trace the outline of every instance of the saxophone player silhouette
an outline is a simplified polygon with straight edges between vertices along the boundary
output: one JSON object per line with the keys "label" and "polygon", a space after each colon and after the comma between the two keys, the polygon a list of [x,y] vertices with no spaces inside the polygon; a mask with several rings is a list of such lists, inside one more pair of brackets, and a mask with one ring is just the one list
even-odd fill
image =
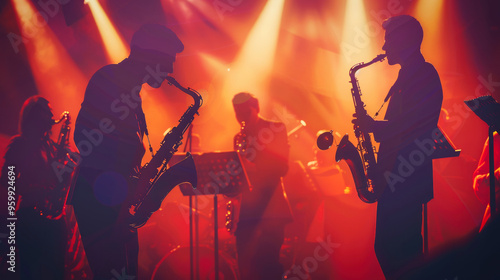
{"label": "saxophone player silhouette", "polygon": [[430,131],[437,127],[443,96],[439,75],[433,66],[425,60],[420,50],[423,37],[423,29],[416,19],[406,14],[387,19],[382,26],[385,31],[385,42],[382,48],[385,52],[388,64],[401,66],[397,80],[390,90],[386,100],[390,99],[384,120],[376,121],[368,115],[357,116],[352,122],[363,131],[373,132],[376,141],[380,143],[377,162],[377,171],[386,185],[384,190],[378,199],[375,244],[375,252],[380,265],[387,279],[397,278],[411,262],[423,254],[422,223],[422,205],[433,198],[433,175],[431,158],[416,152],[420,150],[417,144],[431,137]]}
{"label": "saxophone player silhouette", "polygon": [[241,154],[246,171],[247,170],[251,188],[242,191],[240,214],[235,234],[236,238],[236,247],[238,254],[238,262],[241,279],[281,279],[285,271],[280,263],[280,249],[284,240],[285,224],[292,222],[292,215],[288,201],[285,197],[281,179],[288,172],[288,158],[289,148],[286,128],[283,123],[266,120],[259,116],[260,107],[258,99],[250,93],[240,92],[233,97],[232,102],[237,121],[244,127],[234,138],[234,148]]}
{"label": "saxophone player silhouette", "polygon": [[64,126],[61,130],[61,135],[65,135],[58,144],[51,140],[51,128],[57,122],[53,120],[52,110],[48,100],[37,95],[29,98],[25,101],[21,110],[19,124],[19,134],[12,137],[4,157],[5,161],[1,178],[2,192],[15,199],[9,198],[4,205],[9,206],[8,222],[14,226],[15,237],[14,242],[7,242],[16,249],[16,265],[12,271],[7,271],[9,279],[57,279],[63,280],[65,276],[65,256],[67,244],[67,232],[64,208],[72,178],[74,168],[76,165],[68,155],[66,148],[67,134]]}
{"label": "saxophone player silhouette", "polygon": [[76,123],[75,134],[75,142],[82,156],[82,161],[72,201],[88,261],[95,279],[111,279],[117,274],[137,278],[138,264],[138,242],[137,229],[130,227],[128,222],[130,201],[135,191],[132,184],[128,184],[128,179],[140,166],[145,150],[142,140],[147,131],[140,93],[142,85],[146,83],[154,88],[159,88],[168,75],[172,72],[177,53],[183,52],[184,47],[181,41],[172,30],[157,24],[146,24],[134,33],[131,42],[131,51],[130,56],[117,64],[105,66],[96,72],[89,81]]}

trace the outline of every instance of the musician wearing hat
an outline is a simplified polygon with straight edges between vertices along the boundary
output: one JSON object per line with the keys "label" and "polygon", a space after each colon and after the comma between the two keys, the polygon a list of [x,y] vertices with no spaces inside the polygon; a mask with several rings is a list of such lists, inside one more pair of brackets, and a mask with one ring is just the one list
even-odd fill
{"label": "musician wearing hat", "polygon": [[97,71],[89,81],[75,126],[74,139],[82,157],[81,167],[72,200],[87,258],[95,279],[113,279],[117,274],[129,277],[137,277],[138,261],[138,238],[136,229],[131,229],[127,223],[129,200],[133,191],[127,182],[133,171],[139,169],[145,149],[142,141],[146,128],[140,93],[142,85],[146,83],[154,88],[159,88],[168,74],[172,73],[176,55],[183,51],[184,46],[175,33],[164,26],[156,24],[145,24],[132,36],[130,56],[119,63],[105,66]]}

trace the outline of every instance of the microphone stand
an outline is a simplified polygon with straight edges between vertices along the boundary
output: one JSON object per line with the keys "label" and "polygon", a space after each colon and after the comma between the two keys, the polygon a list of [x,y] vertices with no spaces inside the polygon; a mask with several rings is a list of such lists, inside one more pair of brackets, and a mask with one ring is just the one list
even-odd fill
{"label": "microphone stand", "polygon": [[[198,198],[199,197],[195,196],[194,207],[194,229],[193,226],[193,197],[191,194],[189,197],[189,217],[190,249],[190,279],[194,280],[195,274],[194,268],[196,265],[196,279],[199,280],[200,279],[199,266],[199,226],[198,203]],[[192,133],[193,125],[191,124],[188,129],[186,139],[186,143],[184,147],[184,153],[192,151]]]}
{"label": "microphone stand", "polygon": [[[219,274],[221,271],[219,267],[220,260],[219,256],[218,215],[217,201],[220,194],[227,194],[234,195],[239,193],[244,189],[248,189],[249,185],[247,172],[241,162],[241,156],[235,151],[229,152],[213,152],[197,155],[196,164],[204,172],[198,172],[197,190],[180,184],[180,190],[184,196],[213,195],[214,209],[214,222],[213,226],[214,234],[214,276],[213,278],[210,270],[210,279],[218,280],[224,278],[224,271],[222,271],[222,278]],[[220,174],[220,172],[226,172],[229,177],[227,182],[222,185],[219,183],[220,188],[214,186],[214,178],[209,174]],[[235,174],[226,171],[225,167],[228,164],[242,168]]]}
{"label": "microphone stand", "polygon": [[495,164],[494,157],[494,136],[495,128],[492,124],[489,127],[489,169],[490,181],[489,179],[490,187],[490,220],[493,221],[496,217],[497,213],[496,212],[496,207],[495,184],[495,169],[494,162]]}

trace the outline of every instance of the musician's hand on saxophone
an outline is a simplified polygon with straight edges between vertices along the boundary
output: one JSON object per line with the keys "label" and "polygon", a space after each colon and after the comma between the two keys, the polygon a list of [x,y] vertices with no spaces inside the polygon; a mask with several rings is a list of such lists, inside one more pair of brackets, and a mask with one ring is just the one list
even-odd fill
{"label": "musician's hand on saxophone", "polygon": [[[347,134],[342,138],[337,148],[335,158],[337,162],[343,159],[346,161],[355,180],[356,188],[359,197],[363,202],[372,203],[376,202],[384,190],[385,185],[381,182],[380,178],[376,176],[377,164],[374,145],[372,145],[370,132],[376,132],[388,124],[381,121],[375,121],[372,117],[368,116],[365,105],[361,99],[361,92],[358,81],[356,77],[356,71],[383,60],[387,56],[382,53],[367,63],[359,63],[350,68],[349,72],[350,82],[352,86],[351,93],[355,109],[354,119],[353,121],[355,135],[358,141],[358,145],[354,146],[349,140]],[[330,148],[333,138],[324,133],[319,137],[317,142],[319,149]],[[325,141],[321,138],[328,140],[326,145],[323,145]]]}
{"label": "musician's hand on saxophone", "polygon": [[[74,151],[67,148],[69,150],[61,161],[60,163],[63,164],[65,169],[76,171],[77,167],[78,169],[79,160],[77,157],[79,154]],[[65,172],[66,173],[62,177],[66,180],[71,180],[75,179],[74,176],[73,172]],[[68,184],[72,184],[74,182],[71,182],[67,181]]]}
{"label": "musician's hand on saxophone", "polygon": [[365,115],[357,116],[357,114],[353,114],[354,119],[350,122],[354,123],[355,129],[359,128],[364,131],[370,132],[374,132],[373,131],[374,126],[375,128],[376,122],[371,116],[367,115]]}
{"label": "musician's hand on saxophone", "polygon": [[354,125],[354,129],[356,134],[357,134],[359,130],[364,131],[371,133],[373,133],[376,140],[384,134],[385,129],[388,125],[388,122],[385,120],[374,120],[372,116],[367,115],[359,116],[359,117],[355,114],[353,114],[354,119],[351,121]]}

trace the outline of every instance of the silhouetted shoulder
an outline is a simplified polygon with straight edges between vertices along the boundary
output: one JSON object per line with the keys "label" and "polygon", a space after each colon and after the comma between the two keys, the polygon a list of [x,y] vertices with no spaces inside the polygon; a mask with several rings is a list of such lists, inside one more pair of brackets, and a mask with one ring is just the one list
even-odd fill
{"label": "silhouetted shoulder", "polygon": [[435,74],[433,75],[439,76],[439,75],[437,71],[433,65],[434,64],[428,63],[430,62],[426,62],[424,63],[425,71],[428,71],[430,73]]}
{"label": "silhouetted shoulder", "polygon": [[119,98],[122,93],[131,92],[131,89],[134,85],[130,77],[130,73],[128,73],[118,64],[110,64],[112,65],[107,65],[99,69],[91,78],[86,89],[85,94],[84,101],[82,105],[85,106],[100,108],[105,111],[109,111],[110,105],[111,103]]}
{"label": "silhouetted shoulder", "polygon": [[267,127],[271,129],[274,132],[282,132],[286,133],[286,127],[284,123],[280,121],[264,119],[261,119],[264,124],[263,127]]}
{"label": "silhouetted shoulder", "polygon": [[96,71],[90,80],[89,85],[94,84],[103,85],[107,83],[112,84],[116,83],[120,80],[119,76],[121,71],[120,72],[120,67],[116,64],[111,64],[103,67]]}

